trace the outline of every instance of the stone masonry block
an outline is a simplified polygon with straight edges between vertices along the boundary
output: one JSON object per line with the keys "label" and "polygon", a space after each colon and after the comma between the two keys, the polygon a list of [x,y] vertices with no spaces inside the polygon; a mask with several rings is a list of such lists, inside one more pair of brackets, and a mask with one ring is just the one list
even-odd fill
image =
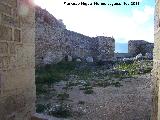
{"label": "stone masonry block", "polygon": [[12,28],[2,25],[0,25],[0,41],[12,41]]}
{"label": "stone masonry block", "polygon": [[0,13],[4,13],[10,15],[12,14],[12,8],[9,6],[5,4],[0,4]]}

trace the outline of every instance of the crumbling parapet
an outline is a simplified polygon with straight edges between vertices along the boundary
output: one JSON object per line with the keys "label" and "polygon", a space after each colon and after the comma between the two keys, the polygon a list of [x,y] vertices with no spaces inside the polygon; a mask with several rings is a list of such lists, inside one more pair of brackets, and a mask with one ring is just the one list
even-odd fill
{"label": "crumbling parapet", "polygon": [[35,39],[35,15],[34,8],[30,0],[0,0],[0,120],[30,120],[32,115],[35,111],[35,68],[34,70],[35,62],[35,43],[34,45]]}

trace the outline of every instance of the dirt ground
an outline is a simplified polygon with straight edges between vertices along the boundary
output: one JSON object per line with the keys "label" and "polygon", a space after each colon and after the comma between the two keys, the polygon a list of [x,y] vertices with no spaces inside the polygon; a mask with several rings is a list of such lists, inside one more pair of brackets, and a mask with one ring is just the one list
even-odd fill
{"label": "dirt ground", "polygon": [[[68,92],[70,96],[69,98],[73,101],[69,103],[73,106],[73,111],[78,111],[82,114],[77,114],[75,113],[73,117],[65,119],[57,118],[50,118],[50,120],[150,120],[151,108],[151,75],[149,74],[145,74],[147,75],[142,75],[135,78],[127,78],[122,80],[121,83],[124,86],[117,87],[109,86],[104,88],[102,87],[95,87],[93,88],[94,92],[93,94],[85,94],[76,86]],[[60,89],[60,86],[64,83],[59,83],[55,89]],[[79,101],[84,101],[84,104],[79,104],[78,105]],[[54,103],[54,100],[49,101]]]}

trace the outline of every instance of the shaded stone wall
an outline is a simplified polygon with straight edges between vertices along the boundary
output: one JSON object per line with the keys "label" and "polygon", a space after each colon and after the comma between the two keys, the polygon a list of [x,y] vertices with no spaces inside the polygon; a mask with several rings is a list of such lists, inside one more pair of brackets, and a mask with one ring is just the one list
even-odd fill
{"label": "shaded stone wall", "polygon": [[34,79],[35,75],[35,68],[34,70],[35,62],[35,35],[35,25],[34,21],[35,21],[34,9],[31,4],[32,4],[30,0],[0,0],[0,120],[28,120],[31,118],[31,114],[35,112],[35,83]]}
{"label": "shaded stone wall", "polygon": [[114,56],[115,42],[114,38],[101,36],[97,37],[90,37],[71,31],[67,30],[65,26],[61,21],[56,19],[55,17],[50,14],[45,10],[38,7],[36,7],[36,65],[55,63],[56,63],[62,60],[65,56],[69,55],[73,57],[74,58],[80,58],[84,61],[86,57],[93,57],[94,60],[109,60],[113,59]]}
{"label": "shaded stone wall", "polygon": [[115,58],[117,59],[130,58],[132,57],[132,55],[128,53],[115,53]]}
{"label": "shaded stone wall", "polygon": [[147,53],[152,53],[153,52],[154,44],[152,43],[146,42],[148,41],[140,40],[130,40],[128,43],[128,51],[131,55],[135,56],[141,53],[143,55],[145,55]]}
{"label": "shaded stone wall", "polygon": [[154,21],[154,48],[153,52],[154,62],[152,73],[153,77],[153,88],[152,95],[153,93],[152,101],[153,105],[152,110],[152,116],[151,120],[160,120],[160,99],[159,95],[160,97],[159,87],[160,71],[160,23],[159,25],[160,21],[159,17],[160,11],[160,1],[158,0],[156,0]]}

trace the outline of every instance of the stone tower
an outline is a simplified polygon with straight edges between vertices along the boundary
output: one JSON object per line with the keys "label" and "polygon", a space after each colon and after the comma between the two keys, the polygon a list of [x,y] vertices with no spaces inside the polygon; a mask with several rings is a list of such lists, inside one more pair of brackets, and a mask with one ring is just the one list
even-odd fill
{"label": "stone tower", "polygon": [[31,4],[31,0],[0,0],[0,120],[31,120],[31,114],[35,112],[35,83],[34,79],[35,75],[35,68],[34,70],[35,62],[35,42],[35,15],[34,8]]}

